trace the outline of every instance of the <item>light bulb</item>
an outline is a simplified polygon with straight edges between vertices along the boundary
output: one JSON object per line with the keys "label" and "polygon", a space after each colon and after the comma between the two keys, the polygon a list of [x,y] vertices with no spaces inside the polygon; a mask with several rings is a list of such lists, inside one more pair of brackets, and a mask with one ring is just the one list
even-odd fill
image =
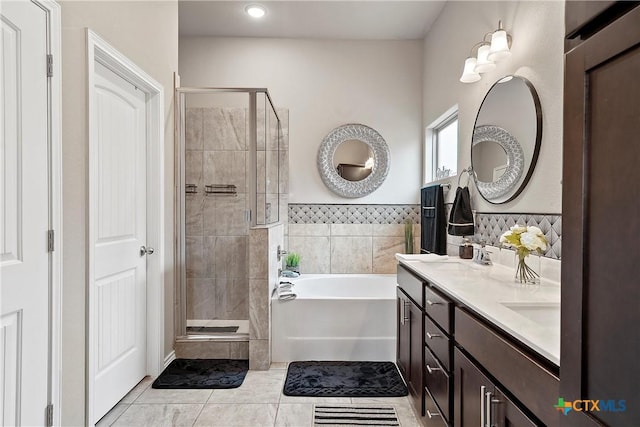
{"label": "light bulb", "polygon": [[460,79],[460,82],[467,83],[472,83],[477,81],[481,79],[481,76],[475,71],[475,67],[477,62],[476,58],[470,57],[465,60],[465,63],[463,73]]}
{"label": "light bulb", "polygon": [[494,70],[496,66],[494,62],[488,59],[490,48],[490,44],[484,44],[478,48],[477,62],[474,70],[478,73],[483,73]]}
{"label": "light bulb", "polygon": [[266,13],[266,9],[262,6],[257,4],[250,4],[252,5],[247,5],[245,8],[245,12],[250,16],[254,18],[259,18],[263,17]]}
{"label": "light bulb", "polygon": [[488,59],[492,61],[497,61],[505,58],[511,55],[509,48],[507,35],[506,31],[501,29],[496,31],[492,34],[491,41],[491,45],[488,56]]}

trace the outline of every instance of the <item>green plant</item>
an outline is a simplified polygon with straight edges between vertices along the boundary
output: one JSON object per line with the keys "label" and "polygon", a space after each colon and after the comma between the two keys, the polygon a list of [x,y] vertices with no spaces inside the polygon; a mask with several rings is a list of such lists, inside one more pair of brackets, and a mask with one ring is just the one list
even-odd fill
{"label": "green plant", "polygon": [[414,241],[413,238],[413,224],[411,220],[406,218],[405,223],[405,253],[408,254],[412,254],[413,252]]}
{"label": "green plant", "polygon": [[286,256],[285,261],[286,266],[292,267],[296,267],[299,266],[301,256],[293,251]]}

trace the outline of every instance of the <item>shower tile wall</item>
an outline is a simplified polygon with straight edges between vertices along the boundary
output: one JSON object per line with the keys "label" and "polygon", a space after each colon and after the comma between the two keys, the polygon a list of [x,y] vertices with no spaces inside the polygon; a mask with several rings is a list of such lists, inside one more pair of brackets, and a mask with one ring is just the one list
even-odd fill
{"label": "shower tile wall", "polygon": [[[244,213],[248,208],[247,161],[247,114],[244,108],[188,108],[186,112],[186,157],[186,184],[196,184],[197,194],[186,194],[186,229],[187,319],[223,319],[227,320],[248,319],[248,298],[249,286],[247,260],[248,256],[248,225]],[[237,196],[219,195],[208,195],[204,192],[205,184],[234,184],[237,189]]]}

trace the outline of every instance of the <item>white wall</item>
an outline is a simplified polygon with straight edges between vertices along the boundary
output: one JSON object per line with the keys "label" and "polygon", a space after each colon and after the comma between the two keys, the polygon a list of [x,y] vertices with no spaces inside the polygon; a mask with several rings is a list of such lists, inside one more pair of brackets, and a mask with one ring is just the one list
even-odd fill
{"label": "white wall", "polygon": [[[422,41],[366,41],[224,38],[181,38],[179,46],[181,85],[186,86],[246,87],[268,87],[276,107],[289,108],[290,150],[290,203],[418,203],[421,179],[422,99]],[[383,136],[390,147],[391,167],[385,183],[371,195],[357,199],[345,199],[334,194],[324,186],[316,167],[317,151],[322,140],[334,127],[353,122],[371,126]]]}
{"label": "white wall", "polygon": [[165,203],[165,266],[165,353],[170,353],[173,343],[174,286],[173,271],[173,140],[173,73],[178,68],[178,1],[139,2],[95,1],[86,2],[64,1],[62,5],[62,62],[63,84],[62,107],[63,183],[63,265],[64,269],[62,327],[62,425],[85,425],[85,415],[86,256],[87,251],[86,230],[88,205],[87,192],[88,168],[86,48],[85,28],[89,27],[117,48],[163,85],[165,92]]}
{"label": "white wall", "polygon": [[[502,1],[492,2],[447,2],[440,16],[426,36],[424,42],[423,126],[430,124],[453,105],[459,104],[459,133],[460,143],[458,159],[458,172],[469,166],[472,132],[476,115],[484,97],[493,83],[504,75],[515,74],[528,78],[536,89],[540,98],[543,121],[543,134],[538,162],[532,177],[524,191],[513,201],[502,205],[493,205],[481,199],[474,187],[470,186],[473,207],[481,212],[561,213],[563,89],[564,1],[543,2],[539,1],[513,2]],[[484,74],[482,80],[476,83],[468,84],[459,83],[464,61],[473,45],[481,40],[484,34],[495,29],[500,19],[513,38],[511,58],[500,61],[494,71]],[[457,184],[457,177],[448,180],[454,189]],[[452,200],[456,191],[450,191],[447,197]]]}

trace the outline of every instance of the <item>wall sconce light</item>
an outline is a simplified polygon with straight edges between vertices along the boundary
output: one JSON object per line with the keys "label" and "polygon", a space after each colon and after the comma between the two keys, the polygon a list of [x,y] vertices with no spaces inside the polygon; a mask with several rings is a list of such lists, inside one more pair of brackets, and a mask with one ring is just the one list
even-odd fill
{"label": "wall sconce light", "polygon": [[481,79],[480,74],[492,71],[496,67],[495,62],[501,60],[510,56],[511,36],[503,29],[501,20],[499,22],[498,27],[495,31],[484,34],[483,40],[472,47],[470,55],[465,61],[463,72],[460,81],[464,83],[472,83]]}

